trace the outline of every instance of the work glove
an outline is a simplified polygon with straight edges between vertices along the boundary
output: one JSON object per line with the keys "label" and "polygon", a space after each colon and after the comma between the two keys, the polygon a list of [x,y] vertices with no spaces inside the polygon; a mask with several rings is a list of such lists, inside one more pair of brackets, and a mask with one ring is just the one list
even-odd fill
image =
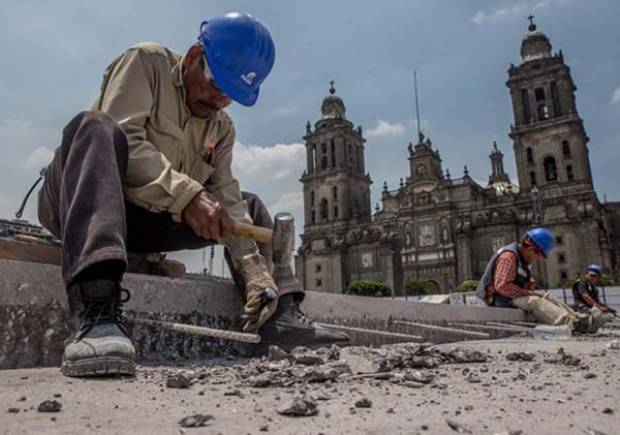
{"label": "work glove", "polygon": [[242,318],[242,328],[244,332],[255,333],[275,312],[277,308],[279,295],[277,287],[264,258],[260,253],[245,255],[240,262],[240,271],[246,286],[246,301]]}

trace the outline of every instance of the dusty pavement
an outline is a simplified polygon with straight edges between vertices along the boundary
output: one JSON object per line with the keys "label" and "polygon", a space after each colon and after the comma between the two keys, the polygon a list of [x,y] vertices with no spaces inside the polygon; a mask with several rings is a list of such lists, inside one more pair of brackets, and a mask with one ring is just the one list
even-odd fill
{"label": "dusty pavement", "polygon": [[[302,350],[288,354],[273,348],[268,358],[249,360],[223,360],[185,367],[140,367],[135,379],[82,380],[66,378],[55,368],[7,370],[0,372],[0,434],[28,433],[235,434],[343,434],[356,433],[379,434],[580,434],[605,435],[620,434],[620,350],[609,344],[620,337],[620,330],[607,330],[593,338],[580,338],[567,341],[536,341],[526,338],[462,343],[429,347],[417,344],[393,345],[371,350],[365,348]],[[44,400],[49,411],[60,407],[59,412],[41,412],[37,410]],[[290,417],[287,412],[304,415]]]}

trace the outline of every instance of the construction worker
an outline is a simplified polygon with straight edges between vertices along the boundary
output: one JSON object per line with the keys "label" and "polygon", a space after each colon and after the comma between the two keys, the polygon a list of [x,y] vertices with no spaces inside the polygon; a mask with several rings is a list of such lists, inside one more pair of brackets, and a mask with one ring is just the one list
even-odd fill
{"label": "construction worker", "polygon": [[591,333],[596,331],[601,324],[598,316],[586,316],[575,313],[571,308],[557,300],[549,293],[541,294],[535,291],[535,285],[531,272],[531,265],[534,261],[545,260],[556,244],[555,236],[548,230],[540,227],[528,230],[519,243],[513,243],[500,248],[493,256],[486,267],[477,287],[477,296],[490,306],[505,308],[519,308],[531,314],[538,322],[553,325],[569,324],[574,331]]}
{"label": "construction worker", "polygon": [[269,227],[273,225],[267,209],[256,195],[242,193],[231,171],[235,132],[232,120],[224,110],[232,101],[251,107],[258,99],[260,86],[271,71],[275,58],[275,48],[268,28],[245,13],[232,13],[201,23],[198,41],[183,56],[157,44],[143,43],[129,49],[110,64],[104,74],[100,93],[91,111],[79,113],[64,129],[62,143],[57,149],[39,196],[39,219],[46,228],[63,241],[62,270],[71,309],[79,311],[80,327],[65,344],[62,371],[67,376],[88,376],[102,374],[134,374],[135,350],[127,334],[121,313],[121,305],[130,295],[120,286],[127,264],[127,252],[160,252],[199,248],[216,243],[225,244],[233,275],[245,286],[244,331],[260,333],[265,344],[296,345],[324,345],[347,342],[347,336],[313,325],[298,308],[304,293],[297,281],[281,289],[271,273],[272,257],[269,246],[258,246],[254,241],[231,236],[233,220]]}
{"label": "construction worker", "polygon": [[575,283],[572,288],[575,308],[581,311],[586,311],[596,307],[604,313],[611,313],[615,314],[616,310],[601,302],[599,298],[599,293],[596,284],[602,274],[602,267],[596,264],[592,264],[587,267],[584,277]]}

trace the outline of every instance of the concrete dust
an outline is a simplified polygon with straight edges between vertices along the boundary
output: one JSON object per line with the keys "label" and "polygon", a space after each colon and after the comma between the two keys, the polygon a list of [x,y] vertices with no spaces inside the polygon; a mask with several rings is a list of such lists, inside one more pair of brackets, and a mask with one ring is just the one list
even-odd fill
{"label": "concrete dust", "polygon": [[[617,405],[620,401],[618,361],[620,351],[605,346],[618,335],[603,333],[596,336],[560,342],[506,339],[433,346],[416,344],[387,345],[379,348],[329,348],[314,350],[299,348],[289,353],[275,347],[262,359],[223,359],[182,366],[140,366],[136,378],[90,379],[65,378],[56,368],[5,370],[0,372],[0,433],[173,433],[247,434],[260,433],[289,434],[338,434],[342,433],[391,434],[439,434],[462,433],[489,434],[618,434]],[[62,398],[62,408],[52,416],[36,412],[39,404],[55,395]]]}

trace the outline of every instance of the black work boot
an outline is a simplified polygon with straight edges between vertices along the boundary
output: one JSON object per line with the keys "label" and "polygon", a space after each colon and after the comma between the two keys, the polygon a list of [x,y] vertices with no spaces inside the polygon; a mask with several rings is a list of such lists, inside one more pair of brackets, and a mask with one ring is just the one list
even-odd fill
{"label": "black work boot", "polygon": [[[76,283],[73,291],[79,292],[81,297],[80,324],[78,331],[66,340],[61,369],[64,375],[77,377],[119,375],[133,375],[135,371],[136,359],[135,350],[132,343],[128,337],[121,310],[122,303],[128,301],[130,296],[128,291],[120,288],[120,283],[116,281],[99,280]],[[120,298],[123,293],[125,298]]]}
{"label": "black work boot", "polygon": [[274,344],[284,348],[291,348],[297,346],[315,347],[328,346],[335,344],[343,345],[348,343],[349,339],[347,335],[316,325],[300,310],[299,303],[294,298],[293,294],[286,294],[280,298],[277,310],[273,316],[260,328],[258,332],[262,339],[261,344],[266,345]]}

